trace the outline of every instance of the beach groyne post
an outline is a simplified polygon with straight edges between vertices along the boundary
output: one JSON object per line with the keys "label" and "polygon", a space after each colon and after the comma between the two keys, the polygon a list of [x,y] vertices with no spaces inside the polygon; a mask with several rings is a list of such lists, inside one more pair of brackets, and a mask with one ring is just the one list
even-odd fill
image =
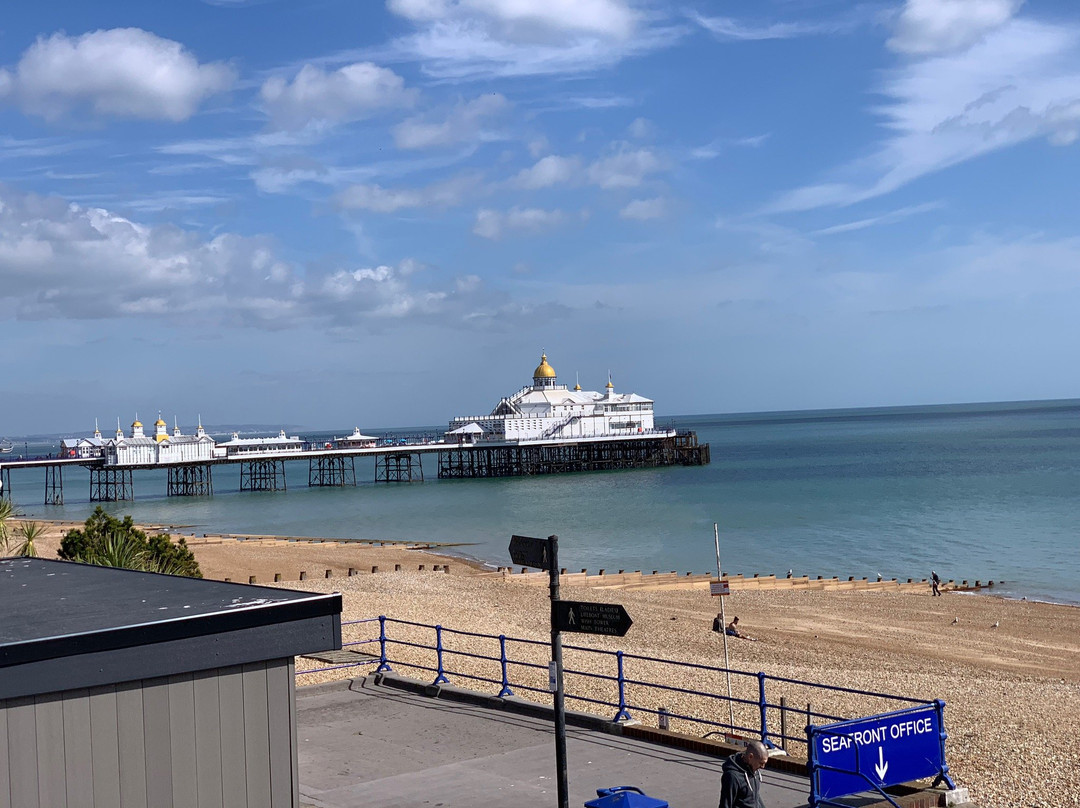
{"label": "beach groyne post", "polygon": [[386,647],[386,616],[380,615],[378,619],[379,623],[380,660],[375,672],[384,672],[392,670],[387,656]]}
{"label": "beach groyne post", "polygon": [[442,632],[442,625],[435,625],[437,665],[436,676],[433,685],[449,683],[444,671],[444,662]]}
{"label": "beach groyne post", "polygon": [[499,635],[501,676],[502,680],[501,685],[501,689],[498,695],[501,698],[515,695],[509,686],[508,675],[508,663],[506,651],[506,635]]}
{"label": "beach groyne post", "polygon": [[616,651],[617,669],[618,699],[619,697],[618,710],[613,721],[630,721],[631,717],[627,709],[626,696],[626,682],[624,672],[624,651]]}

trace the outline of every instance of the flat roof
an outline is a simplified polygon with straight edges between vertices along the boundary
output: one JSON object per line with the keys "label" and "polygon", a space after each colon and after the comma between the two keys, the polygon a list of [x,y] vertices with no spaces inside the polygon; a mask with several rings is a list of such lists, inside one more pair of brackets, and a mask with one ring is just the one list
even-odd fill
{"label": "flat roof", "polygon": [[[289,656],[317,649],[309,647],[340,645],[341,596],[174,576],[36,558],[0,559],[0,603],[4,603],[4,620],[0,622],[0,681],[7,681],[12,673],[63,662],[71,673],[72,683],[81,680],[70,657],[117,654],[114,674],[133,679],[162,674],[162,664],[141,663],[146,651],[166,651],[168,674]],[[228,635],[228,652],[220,652],[222,635]],[[0,698],[9,697],[8,688],[0,683]]]}

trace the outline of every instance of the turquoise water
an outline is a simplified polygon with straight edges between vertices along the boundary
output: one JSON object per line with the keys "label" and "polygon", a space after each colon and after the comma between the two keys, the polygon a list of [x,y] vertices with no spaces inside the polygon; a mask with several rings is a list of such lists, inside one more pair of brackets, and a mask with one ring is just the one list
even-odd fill
{"label": "turquoise water", "polygon": [[[560,535],[560,565],[573,569],[715,571],[712,523],[720,524],[724,571],[767,574],[925,578],[933,567],[945,578],[1005,581],[994,590],[1011,595],[1080,603],[1080,401],[704,416],[676,419],[676,426],[696,430],[701,441],[711,443],[713,463],[705,467],[656,469],[494,480],[438,481],[435,456],[426,456],[424,484],[374,484],[372,464],[357,461],[358,488],[307,488],[307,462],[288,463],[288,492],[239,494],[237,466],[214,469],[215,497],[166,499],[164,473],[136,472],[136,501],[108,505],[112,512],[133,514],[137,521],[189,525],[195,531],[468,542],[459,552],[504,564],[510,534]],[[65,472],[65,506],[43,507],[43,471],[13,472],[14,499],[29,515],[82,520],[91,511],[85,470]]]}

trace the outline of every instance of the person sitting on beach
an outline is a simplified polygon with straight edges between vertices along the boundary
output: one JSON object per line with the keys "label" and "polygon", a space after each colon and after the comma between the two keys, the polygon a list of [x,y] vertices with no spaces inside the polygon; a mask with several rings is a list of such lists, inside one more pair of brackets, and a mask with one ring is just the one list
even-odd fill
{"label": "person sitting on beach", "polygon": [[753,641],[755,639],[741,632],[738,627],[739,619],[736,615],[731,622],[726,626],[725,633],[729,636]]}

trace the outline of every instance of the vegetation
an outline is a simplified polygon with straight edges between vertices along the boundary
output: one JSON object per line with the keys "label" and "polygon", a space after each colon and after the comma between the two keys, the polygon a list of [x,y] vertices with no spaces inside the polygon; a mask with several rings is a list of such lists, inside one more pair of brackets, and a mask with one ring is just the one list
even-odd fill
{"label": "vegetation", "polygon": [[14,513],[13,505],[10,500],[0,497],[0,548],[6,549],[7,544],[9,537],[9,530],[8,521]]}
{"label": "vegetation", "polygon": [[44,526],[36,522],[22,522],[13,529],[9,522],[14,513],[14,505],[8,500],[0,498],[0,553],[5,554],[14,548],[14,556],[36,557],[35,541],[45,532]]}
{"label": "vegetation", "polygon": [[182,537],[176,545],[165,535],[149,536],[135,526],[130,515],[120,520],[109,515],[99,506],[87,520],[83,528],[70,530],[62,539],[59,554],[60,559],[93,564],[192,577],[202,578],[198,563]]}

